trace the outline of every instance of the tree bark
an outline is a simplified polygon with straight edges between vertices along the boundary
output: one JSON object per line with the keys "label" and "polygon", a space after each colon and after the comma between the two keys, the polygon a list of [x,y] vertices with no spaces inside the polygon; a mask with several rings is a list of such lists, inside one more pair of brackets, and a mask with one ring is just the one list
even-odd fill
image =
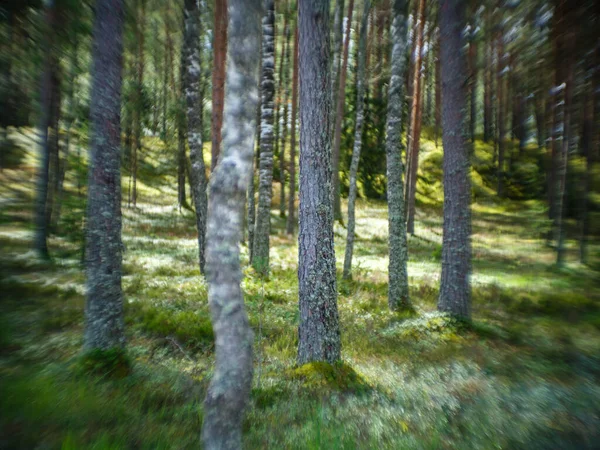
{"label": "tree bark", "polygon": [[298,30],[296,27],[294,42],[294,62],[292,88],[292,101],[291,122],[290,145],[290,160],[289,169],[290,181],[288,201],[288,213],[286,227],[286,232],[289,236],[294,234],[296,225],[295,212],[296,169],[295,161],[296,157],[296,124],[298,97],[298,46]]}
{"label": "tree bark", "polygon": [[465,0],[440,0],[440,16],[441,50],[443,138],[444,156],[443,164],[444,212],[441,286],[437,309],[464,318],[471,318],[471,292],[470,281],[471,265],[470,160],[469,143],[467,137],[466,105],[467,99],[467,59],[463,50],[464,46],[463,31],[465,27]]}
{"label": "tree bark", "polygon": [[200,270],[203,274],[205,269],[206,227],[208,202],[207,195],[207,182],[206,169],[203,155],[202,126],[202,102],[200,85],[202,72],[201,51],[200,43],[201,27],[200,13],[196,0],[185,0],[184,10],[185,18],[184,45],[184,53],[185,63],[183,79],[183,86],[186,102],[187,132],[187,140],[190,151],[190,158],[191,164],[190,175],[193,192],[192,196],[195,206],[196,223],[198,236],[199,264]]}
{"label": "tree bark", "polygon": [[[333,38],[333,42],[332,79],[332,105],[337,105],[337,98],[339,90],[339,79],[342,62],[341,58],[343,39],[343,24],[345,0],[336,0],[334,13]],[[330,118],[330,128],[334,129],[336,116],[335,115],[336,109],[332,107]]]}
{"label": "tree bark", "polygon": [[132,159],[132,201],[134,209],[137,205],[137,176],[138,160],[142,147],[142,101],[144,77],[144,46],[145,24],[145,6],[146,0],[137,0],[136,5],[137,16],[136,25],[136,37],[138,46],[137,53],[136,80],[136,98],[134,114],[134,141]]}
{"label": "tree bark", "polygon": [[486,8],[485,15],[486,36],[485,49],[484,84],[484,142],[489,142],[493,135],[492,124],[492,80],[493,74],[492,70],[493,60],[493,49],[492,38],[493,34],[491,30],[492,26],[490,8]]}
{"label": "tree bark", "polygon": [[339,170],[340,160],[341,142],[342,122],[344,114],[345,104],[345,93],[350,40],[352,19],[354,4],[354,0],[349,0],[348,14],[344,44],[341,70],[339,74],[339,78],[338,89],[336,98],[337,102],[335,116],[335,125],[333,137],[332,160],[332,179],[333,209],[334,219],[343,223],[341,208],[340,189]]}
{"label": "tree bark", "polygon": [[259,186],[256,222],[254,236],[252,266],[261,273],[267,274],[269,270],[269,256],[270,214],[272,198],[273,158],[274,95],[275,91],[274,76],[274,53],[275,49],[274,34],[275,17],[274,0],[264,0],[264,9],[262,43],[262,67],[261,90],[261,112]]}
{"label": "tree bark", "polygon": [[225,91],[225,83],[226,57],[228,45],[227,32],[227,0],[215,0],[214,25],[213,50],[214,52],[214,65],[212,75],[212,132],[211,163],[211,171],[214,171],[218,161],[220,151],[221,139],[221,131],[223,123],[223,107]]}
{"label": "tree bark", "polygon": [[497,190],[497,194],[500,198],[504,196],[504,166],[505,144],[505,95],[504,91],[505,81],[505,63],[503,39],[503,35],[500,31],[497,36],[497,75],[496,79],[497,89],[497,120],[498,138],[497,136],[498,148]]}
{"label": "tree bark", "polygon": [[90,116],[91,128],[86,240],[86,317],[84,345],[87,350],[122,347],[125,341],[121,281],[122,261],[121,222],[120,126],[122,54],[123,50],[122,36],[125,10],[123,0],[97,0],[93,36],[93,62]]}
{"label": "tree bark", "polygon": [[41,79],[40,112],[38,131],[40,158],[40,165],[37,180],[35,212],[35,231],[34,246],[39,256],[45,259],[49,257],[47,242],[49,224],[47,218],[47,206],[49,191],[50,157],[50,146],[48,129],[50,125],[53,87],[53,67],[55,63],[54,50],[54,29],[56,25],[56,8],[54,0],[50,0],[46,3],[45,12],[45,25],[49,32],[44,46],[45,54],[44,68]]}
{"label": "tree bark", "polygon": [[408,255],[405,214],[402,156],[402,109],[404,102],[403,94],[405,70],[405,56],[407,41],[407,14],[408,4],[406,0],[393,0],[393,19],[391,31],[392,48],[391,53],[391,74],[388,93],[388,103],[386,127],[387,183],[389,234],[388,306],[392,310],[398,310],[410,307],[407,266]]}
{"label": "tree bark", "polygon": [[362,143],[362,137],[364,120],[366,77],[366,55],[368,22],[371,5],[370,0],[365,0],[359,40],[358,53],[357,82],[356,113],[356,119],[353,150],[350,171],[350,181],[348,203],[348,211],[347,234],[343,274],[344,279],[351,279],[351,271],[355,233],[355,204],[357,196],[357,175]]}
{"label": "tree bark", "polygon": [[216,368],[206,395],[202,440],[206,450],[239,450],[242,446],[242,424],[244,411],[248,403],[253,373],[252,347],[253,335],[245,309],[241,284],[242,276],[239,245],[242,234],[245,197],[251,178],[256,109],[258,102],[258,56],[260,49],[260,32],[261,6],[259,0],[229,0],[229,42],[224,116],[223,149],[220,161],[211,176],[208,214],[206,270],[209,287],[209,302],[215,338]]}
{"label": "tree bark", "polygon": [[414,235],[414,224],[416,196],[416,188],[420,143],[421,98],[421,88],[422,84],[421,71],[425,16],[425,8],[426,0],[419,0],[419,4],[415,28],[415,62],[413,68],[413,89],[411,115],[407,146],[409,154],[408,162],[407,183],[408,188],[407,203],[408,214],[407,227],[407,232]]}
{"label": "tree bark", "polygon": [[[289,85],[288,81],[289,61],[289,49],[290,35],[289,26],[286,19],[286,23],[284,29],[285,40],[283,46],[284,50],[284,55],[282,59],[283,69],[280,82],[282,86],[281,90],[284,92],[281,94],[283,98],[283,119],[280,132],[281,138],[281,144],[279,152],[280,194],[280,217],[285,218],[286,207],[285,184],[285,149],[287,137],[288,117]],[[285,13],[287,18],[287,6],[284,15]]]}
{"label": "tree bark", "polygon": [[341,347],[337,299],[336,267],[334,245],[332,202],[331,137],[328,120],[331,106],[331,96],[326,93],[330,86],[329,17],[329,0],[303,0],[299,5],[299,36],[300,98],[300,192],[299,223],[299,340],[297,361],[299,365],[313,361],[324,361],[332,363],[341,358]]}

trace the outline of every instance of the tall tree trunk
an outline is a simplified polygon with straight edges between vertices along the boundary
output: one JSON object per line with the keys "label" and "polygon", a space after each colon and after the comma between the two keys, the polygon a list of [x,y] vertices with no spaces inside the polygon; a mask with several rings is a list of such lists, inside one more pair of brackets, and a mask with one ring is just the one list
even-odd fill
{"label": "tall tree trunk", "polygon": [[361,149],[364,118],[366,78],[366,55],[368,22],[371,5],[370,0],[365,0],[359,40],[358,53],[357,80],[356,115],[356,119],[353,150],[350,171],[350,181],[348,203],[348,213],[347,234],[343,274],[344,279],[351,279],[351,271],[355,233],[355,204],[357,196],[357,175]]}
{"label": "tall tree trunk", "polygon": [[313,361],[324,361],[332,363],[341,360],[341,346],[337,300],[336,267],[334,245],[332,203],[331,137],[328,120],[331,106],[331,97],[326,91],[330,87],[329,16],[329,0],[302,0],[299,5],[299,24],[300,110],[300,178],[299,237],[299,337],[297,361],[299,365]]}
{"label": "tall tree trunk", "polygon": [[389,245],[388,296],[388,305],[391,310],[398,310],[410,307],[407,266],[408,255],[405,214],[402,157],[402,110],[404,102],[403,94],[405,71],[405,55],[407,42],[407,14],[408,4],[406,0],[393,0],[393,19],[391,31],[392,48],[391,53],[391,75],[389,84],[386,129],[387,181]]}
{"label": "tall tree trunk", "polygon": [[256,218],[255,185],[256,171],[260,163],[260,136],[261,114],[261,103],[259,102],[256,113],[256,127],[255,138],[256,144],[254,150],[254,154],[252,168],[252,175],[248,190],[248,209],[247,213],[248,239],[249,263],[252,264],[253,258],[254,238]]}
{"label": "tall tree trunk", "polygon": [[52,67],[52,88],[50,114],[50,132],[48,138],[49,142],[48,144],[50,159],[48,196],[46,207],[46,220],[49,228],[53,231],[55,221],[56,203],[59,186],[59,173],[61,169],[60,152],[59,144],[60,142],[60,129],[61,107],[62,95],[61,97],[60,64],[58,60],[54,60]]}
{"label": "tall tree trunk", "polygon": [[206,232],[208,199],[207,198],[207,181],[205,164],[203,155],[202,126],[202,98],[200,97],[201,71],[202,66],[200,41],[201,29],[200,13],[196,0],[185,0],[184,10],[185,16],[184,51],[185,65],[182,69],[184,73],[183,78],[184,82],[183,87],[186,101],[187,131],[187,139],[190,150],[190,158],[191,164],[190,175],[193,192],[192,196],[195,206],[196,223],[198,236],[199,262],[200,271],[204,274],[205,266]]}
{"label": "tall tree trunk", "polygon": [[290,32],[289,25],[286,24],[285,31],[285,41],[284,46],[286,50],[285,52],[284,61],[285,66],[282,79],[283,89],[283,120],[281,132],[281,145],[279,153],[279,161],[280,165],[279,169],[280,173],[280,182],[281,186],[280,193],[280,217],[285,219],[286,211],[285,178],[285,170],[286,166],[285,161],[285,150],[287,138],[288,126],[288,114],[289,92],[289,84],[288,80],[289,74],[289,68],[290,60],[289,53]]}
{"label": "tall tree trunk", "polygon": [[291,123],[290,146],[290,160],[289,169],[290,181],[288,203],[288,213],[286,227],[286,231],[288,235],[294,235],[296,225],[295,212],[296,169],[295,161],[296,157],[296,124],[298,97],[298,46],[298,29],[296,26],[294,42],[294,62],[292,88],[292,100]]}
{"label": "tall tree trunk", "polygon": [[408,214],[407,227],[407,232],[414,235],[414,225],[416,194],[416,188],[418,167],[420,140],[420,132],[422,85],[421,71],[425,18],[425,8],[426,0],[419,0],[419,4],[415,28],[415,60],[413,70],[413,87],[412,104],[410,122],[410,127],[407,139],[409,156],[408,160],[407,183],[408,188],[407,203]]}
{"label": "tall tree trunk", "polygon": [[[593,114],[593,90],[590,89],[592,93],[589,97],[583,98],[584,106],[583,120],[581,138],[581,154],[585,159],[586,167],[583,178],[582,185],[583,190],[580,223],[580,262],[584,264],[588,263],[588,247],[587,249],[590,225],[589,215],[590,203],[590,195],[592,175],[592,167],[593,163],[592,156],[593,134],[593,125],[594,121]],[[590,82],[590,88],[594,85]],[[586,93],[590,91],[586,89]],[[591,71],[595,70],[592,67]],[[591,78],[593,79],[593,73]]]}
{"label": "tall tree trunk", "polygon": [[215,169],[219,158],[221,139],[221,131],[223,123],[223,107],[225,91],[225,83],[226,57],[228,45],[227,32],[227,0],[215,0],[214,25],[214,30],[213,45],[214,57],[212,77],[212,136],[211,159],[211,172]]}
{"label": "tall tree trunk", "polygon": [[348,11],[341,69],[339,76],[338,90],[336,96],[337,103],[335,111],[335,118],[332,153],[332,191],[334,220],[343,222],[341,209],[340,188],[339,171],[341,144],[342,122],[344,114],[345,104],[345,93],[347,73],[351,28],[354,5],[354,0],[350,0],[349,3]]}
{"label": "tall tree trunk", "polygon": [[486,39],[484,44],[485,48],[484,82],[484,134],[483,138],[485,143],[489,142],[493,135],[492,124],[493,117],[492,110],[492,81],[493,73],[492,69],[493,61],[493,37],[490,8],[486,8],[485,15],[485,27]]}
{"label": "tall tree trunk", "polygon": [[237,450],[242,448],[242,425],[244,411],[249,399],[253,372],[252,346],[253,336],[246,313],[241,285],[242,278],[239,244],[242,234],[245,197],[251,177],[256,110],[258,99],[258,55],[260,51],[260,32],[261,6],[259,0],[229,0],[229,42],[224,116],[223,147],[220,161],[211,176],[208,214],[206,270],[209,287],[209,302],[215,338],[216,367],[206,396],[202,440],[206,450]]}
{"label": "tall tree trunk", "polygon": [[441,48],[443,137],[444,157],[443,163],[444,211],[441,283],[438,310],[469,319],[471,312],[471,297],[470,276],[471,270],[470,155],[467,133],[466,105],[467,99],[467,60],[463,50],[464,46],[463,31],[465,27],[465,2],[461,0],[441,0],[440,5],[440,16]]}
{"label": "tall tree trunk", "polygon": [[469,46],[469,56],[468,60],[469,68],[469,85],[470,107],[470,118],[469,129],[471,141],[473,144],[475,142],[475,138],[477,115],[477,48],[475,28],[476,27],[475,20],[473,20],[470,27]]}
{"label": "tall tree trunk", "polygon": [[47,208],[49,185],[50,157],[50,146],[48,129],[50,125],[53,87],[53,66],[56,62],[54,55],[54,30],[56,26],[56,8],[54,0],[48,0],[45,7],[45,24],[48,31],[48,37],[45,41],[44,52],[45,56],[44,67],[41,79],[40,112],[38,130],[38,137],[40,156],[40,165],[37,180],[35,211],[35,234],[34,245],[39,256],[45,259],[49,257],[47,242],[48,233]]}
{"label": "tall tree trunk", "polygon": [[137,0],[136,5],[137,18],[136,23],[136,37],[138,46],[137,51],[136,82],[136,97],[134,115],[134,143],[132,157],[132,201],[134,208],[137,206],[137,173],[139,153],[141,153],[142,145],[142,101],[144,77],[144,47],[145,25],[145,6],[146,0]]}
{"label": "tall tree trunk", "polygon": [[[345,0],[336,0],[334,13],[333,38],[333,59],[331,64],[332,66],[332,105],[337,105],[337,96],[339,92],[339,82],[340,70],[342,63],[341,57],[343,41],[343,28],[344,10]],[[335,128],[335,115],[336,109],[332,107],[330,118],[330,128]]]}
{"label": "tall tree trunk", "polygon": [[499,32],[497,38],[497,123],[498,135],[497,139],[498,145],[498,159],[497,182],[497,195],[502,198],[504,194],[504,166],[505,144],[505,95],[504,91],[505,81],[505,63],[503,39],[504,39],[502,32]]}
{"label": "tall tree trunk", "polygon": [[441,79],[440,48],[440,33],[438,29],[435,49],[436,56],[435,65],[435,145],[437,149],[439,137],[441,130],[442,125],[441,118],[441,104],[442,100]]}
{"label": "tall tree trunk", "polygon": [[273,160],[274,93],[275,89],[274,78],[274,53],[275,49],[274,36],[275,15],[274,0],[263,0],[264,4],[262,51],[261,105],[261,138],[259,176],[259,185],[257,213],[253,247],[253,253],[252,264],[255,269],[265,275],[269,270],[269,257],[270,213],[272,197]]}
{"label": "tall tree trunk", "polygon": [[123,0],[97,0],[95,10],[96,14],[93,35],[93,61],[90,118],[91,126],[89,180],[87,209],[86,264],[86,319],[84,345],[87,350],[122,347],[125,341],[124,332],[123,303],[121,283],[122,268],[120,142],[121,79],[123,46],[122,37],[125,10]]}

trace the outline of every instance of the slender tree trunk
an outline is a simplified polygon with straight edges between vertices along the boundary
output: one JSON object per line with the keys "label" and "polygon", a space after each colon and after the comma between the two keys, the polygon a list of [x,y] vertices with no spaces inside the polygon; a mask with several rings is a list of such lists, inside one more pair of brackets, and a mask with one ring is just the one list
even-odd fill
{"label": "slender tree trunk", "polygon": [[408,4],[406,0],[393,0],[393,18],[391,32],[392,47],[391,52],[391,74],[388,93],[388,104],[386,125],[387,184],[389,232],[389,264],[388,305],[391,310],[410,308],[407,266],[408,255],[405,214],[402,157],[402,116],[405,63],[405,56],[407,41],[407,14]]}
{"label": "slender tree trunk", "polygon": [[288,213],[286,227],[286,231],[288,235],[294,235],[296,225],[295,212],[296,169],[295,161],[296,157],[296,124],[298,97],[298,46],[298,30],[296,27],[294,42],[294,62],[292,88],[292,100],[291,123],[290,148],[290,160],[289,169],[290,181],[288,203]]}
{"label": "slender tree trunk", "polygon": [[364,118],[366,78],[366,57],[367,37],[368,21],[371,4],[370,0],[365,0],[359,40],[358,53],[357,82],[356,113],[356,119],[353,150],[350,171],[350,182],[348,204],[348,213],[347,234],[343,274],[344,279],[351,279],[351,271],[355,233],[355,204],[357,196],[357,175],[361,149]]}
{"label": "slender tree trunk", "polygon": [[183,86],[186,102],[187,132],[187,139],[190,150],[190,158],[191,164],[190,175],[193,192],[192,196],[195,206],[196,223],[198,236],[199,262],[200,272],[204,273],[205,265],[206,231],[208,200],[207,195],[207,182],[206,171],[203,154],[202,128],[202,98],[200,97],[201,71],[202,66],[200,41],[201,29],[200,13],[196,0],[185,0],[185,25],[183,55],[186,64],[182,67],[183,73]]}
{"label": "slender tree trunk", "polygon": [[45,12],[45,24],[48,30],[48,37],[45,41],[45,55],[44,68],[41,79],[40,114],[38,129],[38,139],[40,155],[40,165],[37,180],[37,185],[35,211],[35,248],[39,256],[45,259],[49,257],[47,244],[48,230],[48,223],[46,210],[48,197],[49,181],[50,154],[48,129],[50,125],[53,87],[52,66],[56,63],[53,55],[54,35],[54,29],[56,25],[56,8],[54,0],[50,0],[46,3]]}
{"label": "slender tree trunk", "polygon": [[409,153],[407,179],[408,192],[407,199],[408,218],[407,223],[407,232],[414,235],[414,225],[416,194],[416,188],[418,167],[420,140],[420,130],[422,86],[421,70],[425,17],[425,8],[426,0],[419,0],[419,4],[415,28],[415,61],[413,69],[413,87],[412,104],[410,122],[410,128],[408,136],[408,149]]}
{"label": "slender tree trunk", "polygon": [[137,45],[138,43],[137,54],[136,81],[136,97],[134,113],[134,143],[132,157],[132,201],[134,209],[137,205],[137,173],[139,153],[141,153],[142,145],[142,101],[144,77],[144,46],[145,24],[145,6],[146,0],[137,0],[136,5],[137,16],[136,31]]}
{"label": "slender tree trunk", "polygon": [[248,230],[249,263],[252,264],[253,260],[254,237],[255,231],[256,218],[255,185],[256,171],[260,163],[260,136],[261,114],[261,103],[259,102],[256,113],[256,127],[255,138],[256,144],[254,149],[254,153],[252,169],[252,175],[248,190],[248,210],[247,212],[248,216],[247,220]]}
{"label": "slender tree trunk", "polygon": [[298,365],[313,361],[324,361],[332,363],[341,360],[341,347],[337,298],[336,267],[334,245],[331,182],[332,178],[331,163],[331,132],[328,121],[331,105],[331,96],[325,91],[330,87],[329,18],[329,0],[302,0],[299,5],[299,31],[300,105],[300,173],[299,242],[299,305],[300,315],[299,324]]}
{"label": "slender tree trunk", "polygon": [[96,14],[93,35],[93,61],[90,118],[91,125],[90,156],[85,258],[86,262],[86,319],[84,345],[87,350],[122,347],[125,341],[124,332],[123,303],[121,284],[122,260],[121,222],[120,126],[122,56],[123,52],[122,36],[125,10],[123,0],[97,0],[95,10]]}
{"label": "slender tree trunk", "polygon": [[470,107],[470,122],[469,126],[471,142],[474,143],[475,139],[477,116],[477,73],[478,75],[477,66],[477,44],[475,40],[475,25],[474,20],[471,25],[469,44],[469,59],[468,57],[469,65],[469,85]]}
{"label": "slender tree trunk", "polygon": [[486,39],[485,44],[485,55],[484,76],[484,142],[489,142],[493,135],[492,128],[492,81],[493,73],[492,69],[493,63],[493,50],[492,37],[493,35],[491,29],[492,29],[490,8],[486,8],[485,15]]}
{"label": "slender tree trunk", "polygon": [[265,274],[269,272],[269,255],[270,215],[272,196],[273,162],[274,89],[274,53],[275,49],[274,36],[275,15],[274,0],[264,0],[262,51],[261,105],[261,138],[259,176],[259,186],[257,212],[254,239],[252,265],[258,271]]}
{"label": "slender tree trunk", "polygon": [[332,158],[332,191],[334,220],[343,222],[341,209],[340,188],[339,171],[341,144],[342,122],[344,114],[345,104],[345,93],[349,51],[349,46],[351,34],[351,28],[354,5],[354,0],[349,0],[348,14],[346,26],[341,70],[339,75],[339,79],[337,95],[337,102],[335,116],[335,125],[333,137]]}
{"label": "slender tree trunk", "polygon": [[[332,105],[337,105],[337,98],[339,91],[339,86],[340,82],[339,78],[342,61],[341,57],[343,41],[343,25],[345,0],[336,0],[334,14],[333,46],[332,75]],[[336,116],[335,115],[336,109],[332,107],[330,118],[330,128],[334,129]]]}
{"label": "slender tree trunk", "polygon": [[498,139],[498,159],[497,182],[497,194],[500,198],[504,196],[504,166],[505,144],[505,96],[504,92],[505,80],[505,76],[504,72],[505,64],[503,37],[502,33],[500,31],[497,38],[497,105]]}
{"label": "slender tree trunk", "polygon": [[441,79],[440,51],[440,34],[438,30],[437,35],[435,51],[436,52],[435,69],[435,143],[436,149],[438,146],[438,142],[442,124],[441,119],[441,104],[442,100]]}
{"label": "slender tree trunk", "polygon": [[471,298],[470,275],[471,271],[470,156],[467,134],[466,104],[467,100],[467,60],[463,50],[464,46],[463,31],[465,27],[465,2],[461,0],[441,0],[440,7],[441,56],[442,84],[443,91],[442,98],[443,133],[444,161],[443,160],[444,214],[441,283],[438,310],[469,319],[471,312]]}
{"label": "slender tree trunk", "polygon": [[[285,149],[287,137],[288,104],[289,98],[288,74],[289,68],[289,47],[290,35],[289,26],[286,21],[284,28],[285,40],[283,46],[284,50],[284,55],[282,59],[283,69],[280,82],[282,86],[280,95],[283,97],[283,121],[281,125],[280,136],[281,134],[281,144],[279,152],[280,194],[280,217],[285,218],[286,207],[285,184]],[[284,13],[287,18],[287,6]]]}
{"label": "slender tree trunk", "polygon": [[214,65],[212,75],[212,125],[211,172],[215,168],[219,157],[221,141],[221,131],[223,123],[223,107],[225,91],[225,83],[226,57],[228,45],[227,32],[227,0],[215,0],[214,25],[213,50],[214,52]]}
{"label": "slender tree trunk", "polygon": [[256,107],[258,102],[258,56],[260,49],[260,30],[261,6],[259,0],[229,0],[229,40],[223,136],[223,149],[220,161],[211,176],[208,214],[206,270],[209,287],[209,302],[215,338],[216,368],[206,395],[202,440],[206,450],[238,450],[242,448],[242,429],[243,415],[249,399],[253,372],[252,346],[253,336],[246,313],[241,285],[242,278],[239,244],[242,234],[245,197],[251,178]]}
{"label": "slender tree trunk", "polygon": [[48,144],[50,159],[49,181],[48,194],[46,208],[46,221],[50,230],[53,230],[55,222],[56,201],[59,187],[59,173],[61,169],[60,153],[59,152],[61,107],[62,95],[61,97],[60,66],[58,59],[53,61],[52,68],[52,88],[50,114],[50,132],[48,138],[49,142]]}
{"label": "slender tree trunk", "polygon": [[[584,264],[588,263],[588,247],[587,249],[590,225],[589,215],[590,203],[590,195],[592,175],[592,165],[593,125],[594,121],[593,116],[593,89],[592,95],[583,99],[584,105],[584,110],[583,123],[581,137],[581,151],[582,155],[585,159],[586,167],[584,174],[582,183],[583,187],[582,203],[580,223],[580,262]],[[594,84],[589,84],[592,89]],[[586,93],[591,91],[586,90]]]}

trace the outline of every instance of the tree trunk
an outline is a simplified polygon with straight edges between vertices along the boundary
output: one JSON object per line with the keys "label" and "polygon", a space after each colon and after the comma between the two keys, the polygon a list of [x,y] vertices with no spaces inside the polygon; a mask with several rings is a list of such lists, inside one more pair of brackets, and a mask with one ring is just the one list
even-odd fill
{"label": "tree trunk", "polygon": [[402,110],[404,102],[403,94],[405,65],[405,55],[407,42],[407,10],[408,4],[406,0],[393,0],[393,19],[391,31],[392,48],[391,53],[391,74],[388,93],[388,104],[386,124],[387,185],[389,232],[389,264],[388,305],[391,310],[398,310],[410,307],[407,266],[408,254],[406,230],[404,197],[403,170],[401,154],[402,150]]}
{"label": "tree trunk", "polygon": [[249,263],[252,264],[253,258],[253,250],[256,216],[255,191],[255,177],[257,168],[260,162],[260,143],[261,105],[259,100],[259,102],[256,113],[256,127],[255,138],[256,144],[254,149],[254,154],[252,168],[252,175],[248,190],[248,209],[247,213],[248,239]]}
{"label": "tree trunk", "polygon": [[45,56],[44,67],[41,79],[40,112],[38,131],[40,158],[40,165],[37,180],[37,185],[35,211],[35,248],[39,256],[45,259],[49,257],[47,242],[48,233],[47,206],[49,186],[50,146],[48,130],[50,125],[53,87],[53,67],[55,63],[54,50],[54,29],[56,25],[56,8],[54,0],[50,0],[46,3],[45,12],[45,24],[48,30],[48,37],[45,41]]}
{"label": "tree trunk", "polygon": [[[593,116],[593,91],[591,90],[592,95],[583,99],[584,107],[583,120],[581,138],[581,154],[585,159],[586,167],[582,181],[583,189],[580,223],[580,263],[587,264],[588,260],[587,247],[590,225],[589,215],[590,203],[590,195],[592,175],[592,165],[593,125],[594,121]],[[591,91],[586,88],[586,93]],[[593,84],[589,85],[593,89]]]}
{"label": "tree trunk", "polygon": [[214,52],[214,65],[212,75],[212,137],[211,160],[211,172],[215,169],[219,157],[221,141],[221,131],[223,123],[223,107],[225,91],[225,82],[226,58],[228,42],[227,35],[227,0],[215,0],[214,25],[213,50]]}
{"label": "tree trunk", "polygon": [[438,310],[469,319],[471,312],[471,298],[470,275],[471,271],[470,156],[467,134],[466,110],[467,94],[467,60],[463,50],[464,46],[463,31],[465,27],[465,2],[461,0],[442,0],[440,4],[440,16],[441,48],[443,137],[444,157],[443,163],[444,211],[441,283]]}
{"label": "tree trunk", "polygon": [[[281,126],[279,133],[281,136],[281,145],[279,151],[280,195],[280,217],[285,218],[286,203],[285,188],[285,149],[287,134],[288,105],[289,97],[288,75],[289,65],[289,45],[290,37],[289,26],[286,19],[286,23],[284,27],[285,40],[283,46],[284,50],[281,65],[282,63],[283,70],[279,73],[281,74],[280,85],[282,86],[280,89],[280,94],[283,98],[283,121],[280,125],[278,120],[278,126]],[[287,18],[287,6],[284,13]]]}
{"label": "tree trunk", "polygon": [[504,196],[504,165],[505,143],[505,96],[504,92],[505,78],[505,63],[503,39],[503,35],[499,31],[497,38],[497,104],[498,154],[497,187],[497,194],[500,198]]}
{"label": "tree trunk", "polygon": [[223,140],[223,150],[220,162],[211,176],[208,214],[206,270],[209,287],[209,302],[215,338],[216,367],[206,396],[202,440],[206,450],[237,450],[242,448],[242,425],[244,411],[249,399],[253,373],[252,346],[253,336],[245,309],[241,286],[242,276],[239,245],[242,234],[242,225],[246,192],[251,179],[256,108],[258,103],[258,56],[260,49],[260,34],[261,6],[259,0],[229,0],[229,45],[226,83],[228,87],[225,98]]}
{"label": "tree trunk", "polygon": [[93,61],[90,118],[91,125],[90,156],[86,238],[86,319],[84,345],[87,350],[122,347],[125,341],[124,332],[123,303],[121,284],[122,260],[121,222],[120,126],[122,54],[123,50],[122,35],[125,11],[123,0],[97,0],[95,10],[96,14],[93,35]]}
{"label": "tree trunk", "polygon": [[475,139],[477,115],[477,44],[475,41],[475,24],[474,20],[471,24],[469,43],[469,70],[470,74],[469,79],[470,113],[470,122],[469,126],[471,142],[474,143]]}
{"label": "tree trunk", "polygon": [[261,104],[261,138],[259,176],[259,186],[257,212],[253,248],[253,257],[252,262],[254,269],[266,275],[269,270],[269,255],[270,213],[272,197],[273,162],[274,88],[274,33],[275,17],[274,0],[264,0],[264,6],[262,53]]}
{"label": "tree trunk", "polygon": [[342,122],[344,114],[345,104],[345,93],[350,40],[351,34],[351,28],[354,5],[354,0],[350,0],[349,3],[344,44],[341,70],[339,74],[339,79],[337,95],[337,103],[335,111],[335,125],[333,137],[332,160],[332,191],[334,220],[343,222],[341,209],[340,188],[339,171],[341,144]]}
{"label": "tree trunk", "polygon": [[441,79],[440,50],[441,49],[440,40],[440,33],[438,29],[435,50],[436,54],[435,67],[435,143],[436,149],[438,146],[438,142],[442,124],[441,119],[441,111],[442,107],[441,104],[442,100]]}
{"label": "tree trunk", "polygon": [[366,78],[366,57],[367,37],[369,13],[371,7],[370,0],[365,0],[359,40],[358,53],[357,82],[356,113],[356,119],[353,150],[350,171],[350,181],[348,203],[348,211],[347,234],[343,274],[344,279],[351,279],[351,271],[355,233],[355,204],[357,196],[357,175],[361,149],[364,118]]}
{"label": "tree trunk", "polygon": [[144,75],[144,62],[145,8],[146,0],[137,0],[136,7],[137,12],[136,29],[136,37],[138,46],[137,53],[136,82],[136,97],[134,113],[134,141],[132,159],[132,201],[134,209],[137,205],[137,176],[138,160],[142,147],[142,102]]}
{"label": "tree trunk", "polygon": [[294,62],[292,88],[292,101],[291,124],[290,147],[290,160],[289,169],[290,181],[288,203],[288,213],[286,227],[286,232],[289,236],[294,234],[296,225],[295,212],[296,169],[295,163],[296,155],[296,124],[298,97],[298,30],[296,27],[294,42]]}
{"label": "tree trunk", "polygon": [[302,0],[299,5],[299,30],[300,104],[300,172],[299,243],[299,338],[297,363],[301,365],[313,361],[324,361],[332,363],[341,360],[341,347],[337,299],[336,267],[334,245],[332,203],[331,137],[328,120],[331,106],[331,97],[326,91],[330,85],[329,26],[329,0]]}
{"label": "tree trunk", "polygon": [[[334,14],[333,46],[332,75],[332,105],[337,105],[337,98],[339,91],[339,82],[340,70],[342,63],[341,57],[343,40],[343,25],[345,0],[336,0]],[[330,118],[330,128],[334,129],[336,116],[335,115],[336,110],[332,107]]]}
{"label": "tree trunk", "polygon": [[184,51],[185,65],[183,79],[183,87],[186,101],[187,137],[190,153],[191,166],[190,171],[193,193],[192,197],[195,204],[196,223],[198,236],[199,262],[200,271],[204,274],[205,266],[206,228],[208,202],[207,197],[207,181],[205,164],[203,154],[202,129],[202,106],[203,102],[200,96],[201,72],[202,63],[200,42],[201,28],[200,12],[198,8],[196,0],[185,0],[184,10],[185,16]]}
{"label": "tree trunk", "polygon": [[489,142],[493,135],[492,124],[493,117],[492,108],[492,81],[493,73],[492,69],[493,63],[493,39],[490,8],[486,8],[485,14],[486,19],[485,23],[486,29],[485,56],[484,75],[484,134],[483,138],[485,143]]}
{"label": "tree trunk", "polygon": [[408,161],[407,184],[408,188],[407,203],[408,214],[407,227],[407,232],[414,235],[414,225],[416,194],[416,188],[418,167],[420,140],[421,98],[422,84],[421,71],[425,16],[425,8],[426,0],[419,0],[419,6],[416,20],[415,33],[415,61],[413,69],[413,87],[412,104],[410,122],[410,126],[407,143],[409,155]]}

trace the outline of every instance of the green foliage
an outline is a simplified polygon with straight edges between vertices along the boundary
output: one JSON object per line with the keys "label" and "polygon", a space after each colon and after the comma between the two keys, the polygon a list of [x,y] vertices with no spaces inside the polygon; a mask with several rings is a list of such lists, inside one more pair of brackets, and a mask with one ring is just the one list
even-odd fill
{"label": "green foliage", "polygon": [[124,349],[118,348],[105,349],[96,349],[85,352],[80,358],[78,362],[78,369],[84,373],[91,373],[99,375],[120,378],[127,376],[130,372],[131,368],[131,361]]}

